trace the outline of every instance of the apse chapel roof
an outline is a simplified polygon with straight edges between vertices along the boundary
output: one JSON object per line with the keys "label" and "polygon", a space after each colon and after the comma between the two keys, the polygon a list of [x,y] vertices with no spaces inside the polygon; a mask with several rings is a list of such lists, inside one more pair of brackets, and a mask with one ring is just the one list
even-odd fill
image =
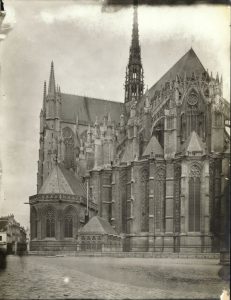
{"label": "apse chapel roof", "polygon": [[84,185],[79,177],[72,171],[70,171],[66,169],[60,164],[61,165],[56,165],[46,179],[40,190],[38,194],[62,194],[77,195],[81,196],[86,197],[86,190]]}
{"label": "apse chapel roof", "polygon": [[109,223],[109,222],[102,218],[98,216],[95,216],[91,218],[88,223],[79,230],[79,233],[94,234],[104,234],[117,235],[115,231]]}
{"label": "apse chapel roof", "polygon": [[73,95],[62,93],[61,95],[62,99],[62,103],[61,118],[63,121],[70,122],[75,122],[77,117],[79,122],[80,123],[84,123],[88,124],[90,123],[94,123],[96,119],[96,115],[99,120],[103,120],[103,117],[110,113],[111,120],[118,122],[119,119],[122,112],[123,107],[123,103],[119,102],[112,101],[99,99],[88,97],[83,96]]}

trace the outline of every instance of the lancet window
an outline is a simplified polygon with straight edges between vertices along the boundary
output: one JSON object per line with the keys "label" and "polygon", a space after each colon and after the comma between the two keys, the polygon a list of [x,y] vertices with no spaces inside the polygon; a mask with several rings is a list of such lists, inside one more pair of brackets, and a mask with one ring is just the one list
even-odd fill
{"label": "lancet window", "polygon": [[157,231],[162,230],[163,230],[164,214],[164,208],[165,188],[165,169],[163,168],[158,168],[155,174],[155,187],[154,191],[155,203],[155,227]]}
{"label": "lancet window", "polygon": [[55,237],[55,212],[53,208],[52,207],[48,207],[48,209],[46,211],[46,237]]}
{"label": "lancet window", "polygon": [[64,237],[68,238],[72,238],[73,236],[73,232],[74,220],[75,210],[74,212],[73,208],[69,207],[64,213]]}
{"label": "lancet window", "polygon": [[142,171],[141,176],[141,195],[142,199],[141,204],[141,230],[142,232],[146,232],[148,231],[149,223],[149,203],[148,190],[149,192],[148,185],[148,176],[148,172],[146,169]]}
{"label": "lancet window", "polygon": [[192,165],[190,173],[189,182],[189,231],[192,232],[199,232],[200,230],[200,202],[201,178],[200,180],[201,174],[200,167],[196,165]]}

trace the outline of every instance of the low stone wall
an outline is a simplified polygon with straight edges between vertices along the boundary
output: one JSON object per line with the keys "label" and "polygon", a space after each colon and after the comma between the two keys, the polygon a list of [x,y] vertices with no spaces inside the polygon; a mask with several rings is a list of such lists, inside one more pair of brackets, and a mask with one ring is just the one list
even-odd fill
{"label": "low stone wall", "polygon": [[70,241],[71,240],[64,241],[66,240],[60,241],[45,240],[42,240],[38,241],[31,241],[30,244],[30,251],[41,251],[50,252],[48,251],[60,253],[63,251],[71,252],[72,251],[76,251],[77,246],[77,242],[76,240]]}
{"label": "low stone wall", "polygon": [[158,252],[160,253],[154,252],[88,252],[66,251],[31,251],[30,250],[29,255],[54,256],[58,257],[61,256],[67,256],[88,257],[107,257],[128,258],[158,258],[185,259],[214,259],[219,260],[221,254],[217,253],[204,253],[206,254],[198,253],[164,253]]}

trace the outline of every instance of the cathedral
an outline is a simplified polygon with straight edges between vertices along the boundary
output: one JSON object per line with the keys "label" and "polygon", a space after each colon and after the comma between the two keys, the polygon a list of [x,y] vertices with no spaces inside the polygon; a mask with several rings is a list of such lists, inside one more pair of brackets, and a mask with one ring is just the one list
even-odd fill
{"label": "cathedral", "polygon": [[153,252],[185,252],[198,253],[218,252],[222,249],[229,220],[229,199],[227,191],[227,178],[229,178],[229,158],[230,152],[229,137],[225,124],[230,120],[229,111],[229,102],[224,99],[222,93],[223,84],[222,77],[209,75],[192,48],[150,88],[145,90],[144,85],[138,25],[137,6],[134,6],[132,35],[124,87],[125,93],[123,102],[116,102],[93,98],[62,93],[60,86],[56,84],[54,66],[52,61],[48,86],[44,82],[43,103],[40,115],[40,142],[37,179],[37,194],[29,197],[30,209],[31,251],[77,251],[80,233],[98,228],[104,228],[104,232],[122,242],[120,251]]}

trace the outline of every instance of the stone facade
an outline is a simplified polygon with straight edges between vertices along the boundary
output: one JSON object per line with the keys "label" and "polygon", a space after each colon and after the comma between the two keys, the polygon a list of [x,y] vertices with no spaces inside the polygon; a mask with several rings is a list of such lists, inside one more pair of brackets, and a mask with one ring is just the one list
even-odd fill
{"label": "stone facade", "polygon": [[[222,192],[227,189],[229,174],[229,136],[225,128],[225,121],[230,120],[229,111],[229,103],[222,96],[222,77],[209,75],[192,48],[187,52],[158,82],[144,92],[143,73],[138,30],[137,7],[134,11],[132,38],[125,80],[125,102],[121,103],[65,94],[61,92],[60,87],[55,85],[54,66],[52,62],[48,93],[44,84],[43,106],[40,116],[40,144],[38,168],[38,195],[30,197],[31,211],[31,231],[35,230],[34,219],[38,221],[36,235],[40,243],[47,238],[40,227],[47,212],[49,204],[54,203],[56,226],[54,238],[58,243],[64,240],[62,223],[65,207],[71,203],[75,211],[75,218],[84,208],[88,217],[96,215],[108,221],[117,233],[123,237],[123,251],[176,252],[220,252],[222,238],[228,221],[225,210],[228,204],[227,193]],[[50,175],[58,165],[72,172],[73,176],[84,182],[85,188],[84,202],[80,201],[79,190],[74,191],[72,196],[61,197],[50,190],[49,195],[39,195]],[[73,241],[81,225],[73,225]],[[32,212],[36,207],[37,211],[36,219]],[[87,221],[83,218],[82,225]]]}
{"label": "stone facade", "polygon": [[4,249],[5,250],[10,254],[14,253],[15,254],[20,252],[20,250],[26,251],[27,248],[26,233],[25,229],[14,219],[14,215],[12,213],[11,215],[0,217],[0,249]]}

